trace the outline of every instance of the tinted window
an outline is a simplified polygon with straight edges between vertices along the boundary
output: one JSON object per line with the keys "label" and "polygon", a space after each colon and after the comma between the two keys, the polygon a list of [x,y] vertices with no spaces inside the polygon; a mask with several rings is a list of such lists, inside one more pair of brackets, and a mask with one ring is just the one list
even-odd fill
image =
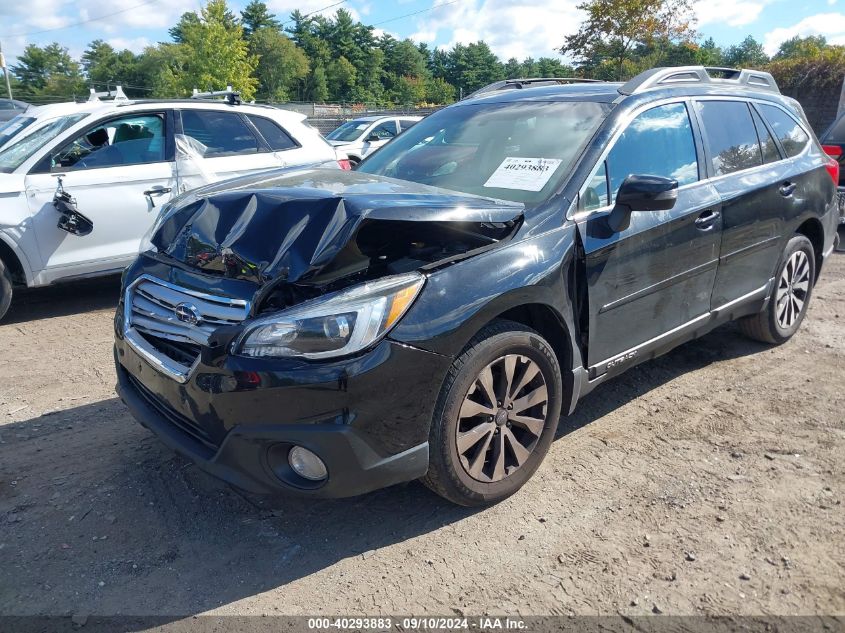
{"label": "tinted window", "polygon": [[780,160],[780,155],[775,142],[771,134],[758,114],[752,110],[752,114],[760,143],[762,152],[763,162],[767,164]]}
{"label": "tinted window", "polygon": [[399,120],[401,131],[404,131],[408,129],[417,123],[419,122],[415,120]]}
{"label": "tinted window", "polygon": [[790,116],[775,106],[761,105],[760,109],[763,115],[772,127],[782,146],[787,156],[792,157],[800,153],[808,143],[809,137],[795,120]]}
{"label": "tinted window", "polygon": [[396,121],[393,120],[387,121],[375,127],[372,131],[368,133],[367,137],[375,135],[381,140],[386,140],[394,137],[397,133]]}
{"label": "tinted window", "polygon": [[715,175],[722,175],[757,166],[762,164],[761,152],[748,104],[740,101],[706,101],[698,103],[711,154],[711,159]]}
{"label": "tinted window", "polygon": [[70,168],[79,169],[101,168],[165,161],[164,123],[162,115],[154,115],[132,115],[108,121],[89,129],[53,155],[51,167],[65,169]]}
{"label": "tinted window", "polygon": [[249,120],[254,124],[264,139],[273,150],[286,150],[298,147],[297,143],[277,124],[269,119],[263,117],[253,116],[248,116]]}
{"label": "tinted window", "polygon": [[821,139],[823,143],[840,144],[845,143],[845,113],[837,119],[825,133]]}
{"label": "tinted window", "polygon": [[[532,204],[547,199],[569,171],[574,160],[610,110],[609,104],[596,102],[523,102],[514,103],[469,103],[465,106],[445,108],[424,119],[363,161],[358,168],[359,172],[383,175],[464,192]],[[502,179],[514,161],[540,168],[540,177]]]}
{"label": "tinted window", "polygon": [[335,140],[345,142],[349,142],[357,140],[369,126],[371,122],[364,120],[353,120],[344,123],[326,136],[327,140]]}
{"label": "tinted window", "polygon": [[671,104],[646,110],[634,119],[619,138],[608,156],[607,163],[610,179],[610,190],[614,196],[626,177],[633,174],[660,176],[675,179],[680,186],[698,181],[698,166],[694,140],[688,113],[685,104]]}
{"label": "tinted window", "polygon": [[190,136],[207,148],[202,152],[204,157],[257,153],[259,146],[258,141],[252,132],[238,114],[228,112],[185,110],[182,114],[183,127],[185,135]]}

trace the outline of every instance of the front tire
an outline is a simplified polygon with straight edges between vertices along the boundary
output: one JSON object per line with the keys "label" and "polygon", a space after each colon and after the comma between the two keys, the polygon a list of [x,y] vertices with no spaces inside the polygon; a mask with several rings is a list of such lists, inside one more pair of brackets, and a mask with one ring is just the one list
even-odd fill
{"label": "front tire", "polygon": [[11,303],[13,292],[13,284],[12,279],[7,267],[5,265],[1,259],[0,262],[0,320],[2,320],[8,310]]}
{"label": "front tire", "polygon": [[766,309],[759,313],[739,320],[740,329],[747,336],[755,340],[772,344],[781,344],[787,341],[797,332],[807,312],[815,279],[815,255],[813,246],[809,239],[802,235],[795,235],[786,245],[775,279],[775,287]]}
{"label": "front tire", "polygon": [[429,441],[429,470],[423,481],[433,491],[455,503],[466,506],[479,506],[498,502],[518,491],[537,469],[547,453],[558,426],[563,392],[560,366],[552,348],[537,332],[518,323],[501,320],[488,325],[475,336],[450,368],[441,390],[435,410]]}

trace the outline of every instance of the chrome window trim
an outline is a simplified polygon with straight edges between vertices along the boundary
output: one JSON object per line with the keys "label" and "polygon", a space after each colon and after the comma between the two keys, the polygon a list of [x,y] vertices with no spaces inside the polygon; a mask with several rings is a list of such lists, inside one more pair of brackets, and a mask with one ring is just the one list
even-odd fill
{"label": "chrome window trim", "polygon": [[212,302],[229,304],[233,307],[241,308],[244,312],[244,321],[249,316],[251,309],[251,301],[231,298],[218,295],[213,295],[187,288],[159,279],[148,274],[142,274],[127,287],[124,293],[123,326],[123,338],[132,349],[155,369],[161,373],[180,383],[186,383],[195,371],[200,361],[199,355],[190,367],[179,363],[160,353],[137,332],[131,325],[133,292],[136,286],[143,282],[153,283],[177,292]]}

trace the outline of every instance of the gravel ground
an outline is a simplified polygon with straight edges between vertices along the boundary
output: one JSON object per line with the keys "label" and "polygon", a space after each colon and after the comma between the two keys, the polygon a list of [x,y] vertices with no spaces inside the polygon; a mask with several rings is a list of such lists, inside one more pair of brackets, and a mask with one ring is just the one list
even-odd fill
{"label": "gravel ground", "polygon": [[517,614],[845,614],[845,419],[845,255],[835,254],[827,264],[801,331],[790,343],[774,349],[745,340],[731,324],[598,388],[565,420],[543,466],[520,493],[491,509],[469,510],[449,505],[415,482],[354,499],[334,501],[253,498],[219,483],[174,454],[133,421],[113,392],[111,321],[119,282],[115,278],[19,294],[0,330],[0,614],[116,614],[176,616],[199,614],[475,614],[486,612]]}

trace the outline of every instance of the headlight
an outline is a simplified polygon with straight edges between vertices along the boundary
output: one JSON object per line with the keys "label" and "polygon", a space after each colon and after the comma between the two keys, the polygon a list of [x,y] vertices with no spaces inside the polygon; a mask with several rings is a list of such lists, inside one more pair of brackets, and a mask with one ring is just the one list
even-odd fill
{"label": "headlight", "polygon": [[409,273],[385,278],[364,284],[324,297],[307,302],[285,311],[255,321],[240,339],[238,350],[240,354],[257,357],[299,357],[309,359],[317,359],[342,356],[355,353],[371,345],[383,337],[408,309],[422,288],[425,278],[420,273]]}

